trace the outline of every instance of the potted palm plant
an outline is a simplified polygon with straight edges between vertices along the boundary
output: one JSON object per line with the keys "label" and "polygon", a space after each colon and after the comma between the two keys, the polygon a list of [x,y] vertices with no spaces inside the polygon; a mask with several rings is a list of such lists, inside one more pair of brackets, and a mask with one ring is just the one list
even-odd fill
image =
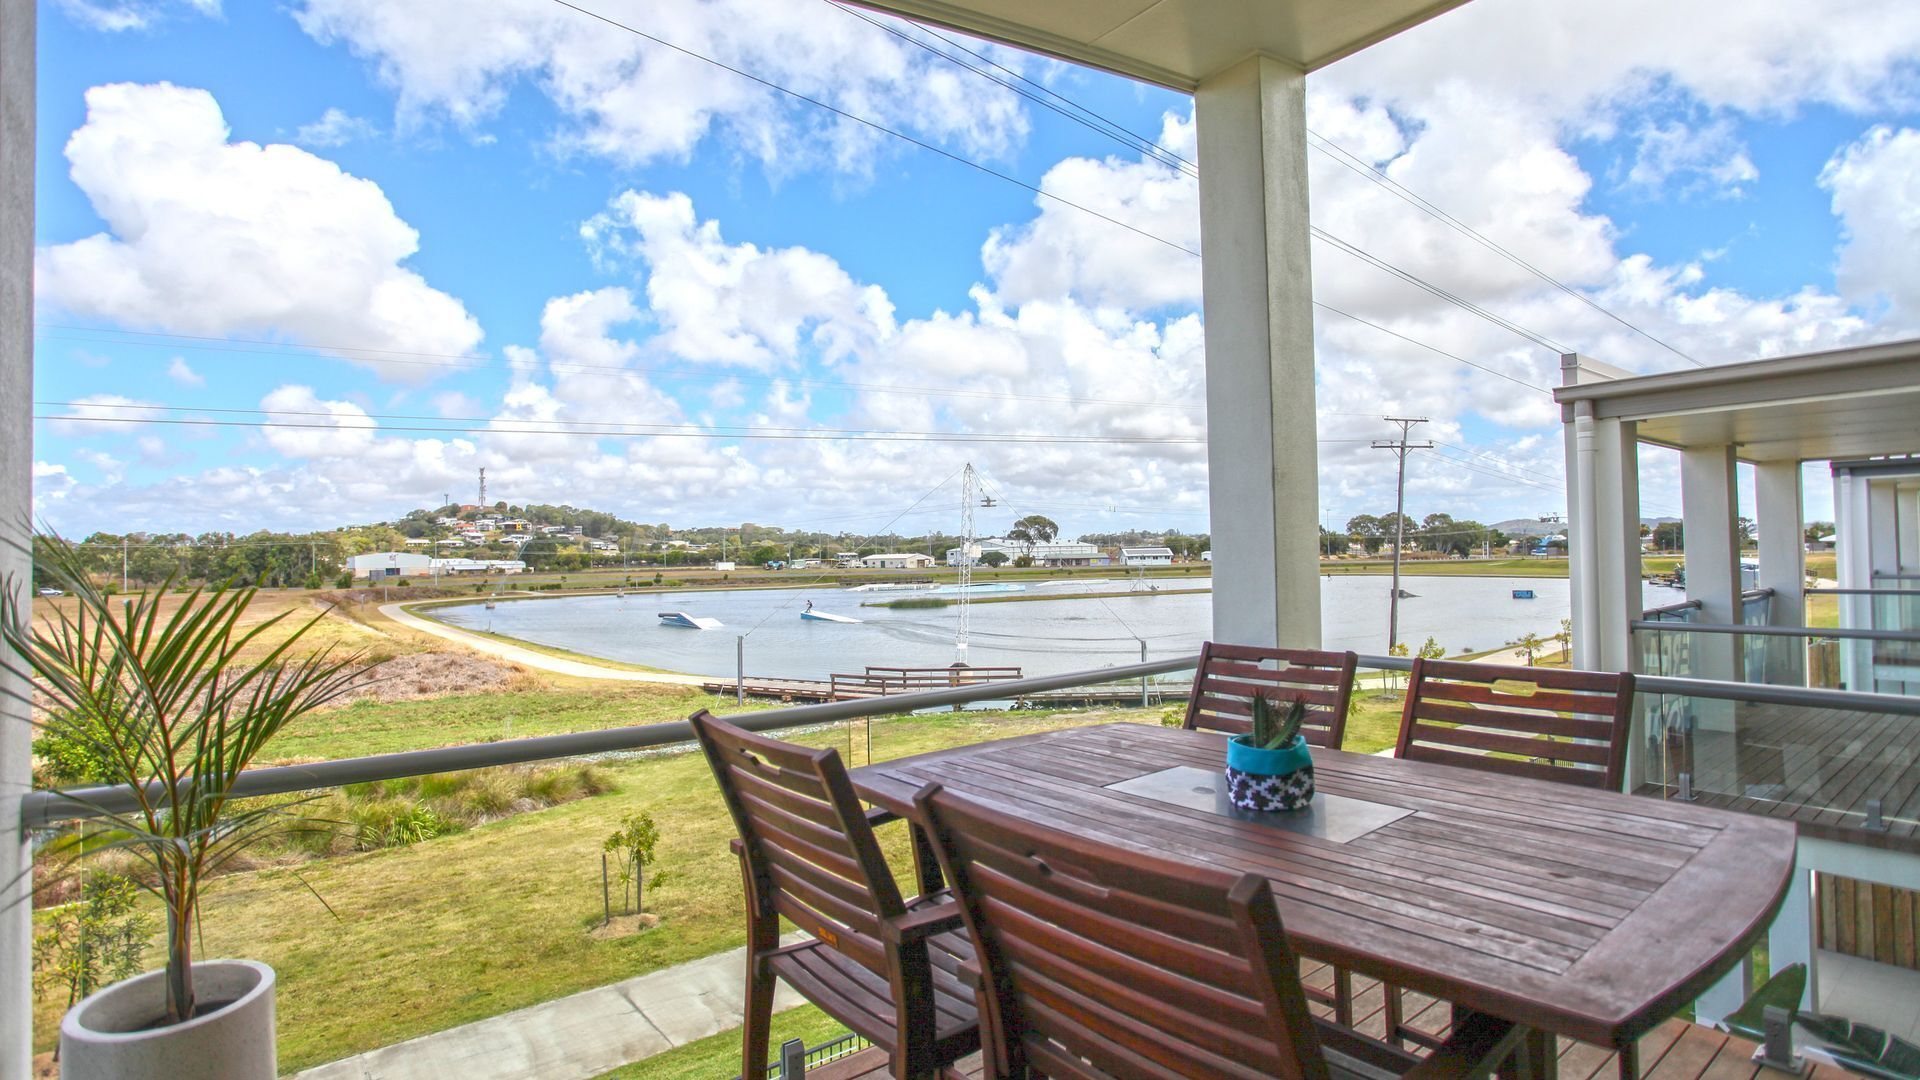
{"label": "potted palm plant", "polygon": [[1228,741],[1226,767],[1229,801],[1238,809],[1267,812],[1297,810],[1310,804],[1315,791],[1313,767],[1307,743],[1300,730],[1306,716],[1306,701],[1295,695],[1285,708],[1264,697],[1255,695],[1250,704],[1251,730]]}
{"label": "potted palm plant", "polygon": [[50,847],[78,858],[104,851],[127,851],[141,864],[133,880],[159,900],[166,919],[166,966],[101,989],[69,1010],[61,1023],[60,1056],[64,1080],[143,1077],[267,1080],[277,1075],[272,969],[248,960],[195,960],[193,944],[205,880],[254,842],[297,820],[284,805],[250,805],[234,798],[235,782],[271,738],[291,721],[340,695],[365,670],[357,655],[337,656],[333,647],[295,651],[319,615],[275,643],[273,631],[288,612],[248,625],[245,616],[257,590],[228,584],[173,595],[172,580],[156,590],[115,601],[96,587],[79,550],[56,536],[36,543],[39,570],[68,596],[33,619],[13,588],[0,601],[0,637],[29,670],[46,703],[35,721],[43,733],[82,748],[102,786],[61,792],[75,816],[90,820],[86,828],[55,839]]}

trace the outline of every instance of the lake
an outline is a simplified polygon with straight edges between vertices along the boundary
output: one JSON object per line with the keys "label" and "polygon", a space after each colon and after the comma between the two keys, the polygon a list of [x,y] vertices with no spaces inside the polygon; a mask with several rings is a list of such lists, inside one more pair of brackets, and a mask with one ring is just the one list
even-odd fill
{"label": "lake", "polygon": [[[745,635],[745,669],[753,676],[822,679],[832,672],[856,672],[866,665],[939,666],[954,662],[957,609],[893,609],[860,605],[919,594],[810,588],[685,591],[504,601],[489,612],[481,601],[432,609],[444,622],[607,659],[699,675],[733,676],[737,636]],[[970,604],[970,663],[979,666],[1022,666],[1026,675],[1043,675],[1138,661],[1142,639],[1151,659],[1191,654],[1210,633],[1211,596],[1204,594],[1076,598],[1074,593],[1125,590],[1129,583],[1116,579],[1031,586],[1025,595],[1060,596],[1052,600]],[[1452,653],[1494,649],[1530,631],[1548,637],[1570,613],[1568,580],[1471,577],[1409,577],[1402,588],[1416,595],[1401,602],[1401,638],[1417,646],[1430,635]],[[1325,648],[1385,653],[1390,577],[1343,576],[1322,578],[1323,638]],[[708,631],[663,625],[656,615],[667,610],[721,620],[722,627]],[[863,620],[856,625],[800,619],[810,599],[818,610]],[[1648,604],[1671,602],[1680,594],[1648,587]],[[1207,582],[1156,579],[1166,589],[1203,587]],[[1512,599],[1515,588],[1534,590],[1534,600]]]}

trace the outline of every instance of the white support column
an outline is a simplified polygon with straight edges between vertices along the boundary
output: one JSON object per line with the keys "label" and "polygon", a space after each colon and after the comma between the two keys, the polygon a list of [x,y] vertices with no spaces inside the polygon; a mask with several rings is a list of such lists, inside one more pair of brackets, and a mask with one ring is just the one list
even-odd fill
{"label": "white support column", "polygon": [[1729,973],[1706,990],[1695,1002],[1694,1023],[1705,1026],[1713,1026],[1737,1010],[1749,994],[1753,981],[1751,957],[1744,959]]}
{"label": "white support column", "polygon": [[[24,602],[30,582],[32,339],[35,117],[35,0],[0,0],[0,578]],[[0,666],[0,1080],[27,1080],[31,1067],[31,921],[29,853],[20,825],[19,800],[31,786],[28,686],[8,658]]]}
{"label": "white support column", "polygon": [[1605,419],[1594,421],[1594,468],[1596,508],[1600,511],[1596,527],[1599,636],[1586,666],[1603,671],[1630,671],[1634,663],[1630,622],[1639,618],[1645,607],[1642,585],[1637,425],[1630,421]]}
{"label": "white support column", "polygon": [[[1871,513],[1868,478],[1844,467],[1834,467],[1833,472],[1837,587],[1843,590],[1863,590],[1871,588],[1873,567]],[[1849,641],[1840,644],[1841,671],[1840,680],[1842,689],[1870,690],[1871,642]],[[1870,628],[1872,624],[1871,598],[1863,595],[1843,595],[1838,598],[1839,626],[1843,628]]]}
{"label": "white support column", "polygon": [[1315,647],[1321,642],[1315,394],[1303,71],[1258,55],[1203,80],[1195,93],[1202,221],[1210,505],[1214,572],[1213,628],[1215,639],[1239,643]]}
{"label": "white support column", "polygon": [[[1590,670],[1629,671],[1635,666],[1630,624],[1643,611],[1639,525],[1637,424],[1627,421],[1592,417],[1591,403],[1584,403],[1564,418],[1572,607],[1574,623],[1573,665]],[[1576,354],[1562,355],[1563,385],[1575,385],[1621,377],[1630,373]]]}
{"label": "white support column", "polygon": [[1896,561],[1898,573],[1920,573],[1920,489],[1903,485],[1898,488],[1895,501],[1896,511]]}
{"label": "white support column", "polygon": [[[1688,599],[1701,602],[1699,622],[1714,624],[1740,623],[1740,573],[1735,450],[1730,444],[1686,448],[1682,452],[1682,497],[1685,576]],[[1697,632],[1691,635],[1692,666],[1695,677],[1728,681],[1741,679],[1738,635]],[[1731,702],[1701,700],[1695,703],[1695,716],[1702,729],[1731,730],[1733,719]]]}
{"label": "white support column", "polygon": [[1762,974],[1764,979],[1795,963],[1805,964],[1808,970],[1807,997],[1804,1002],[1804,1010],[1818,1013],[1817,950],[1815,946],[1815,913],[1812,888],[1813,872],[1802,865],[1796,868],[1792,882],[1778,914],[1768,933],[1768,965],[1771,970]]}
{"label": "white support column", "polygon": [[1893,479],[1865,477],[1856,482],[1865,484],[1866,492],[1868,537],[1867,568],[1861,588],[1871,588],[1874,574],[1898,573],[1901,550],[1898,492],[1897,484]]}
{"label": "white support column", "polygon": [[[1801,627],[1807,625],[1805,611],[1805,531],[1801,464],[1797,461],[1766,461],[1755,466],[1756,515],[1758,519],[1759,587],[1772,589],[1769,624],[1774,626]],[[1767,676],[1771,684],[1805,686],[1806,644],[1803,639],[1771,638],[1768,645]]]}

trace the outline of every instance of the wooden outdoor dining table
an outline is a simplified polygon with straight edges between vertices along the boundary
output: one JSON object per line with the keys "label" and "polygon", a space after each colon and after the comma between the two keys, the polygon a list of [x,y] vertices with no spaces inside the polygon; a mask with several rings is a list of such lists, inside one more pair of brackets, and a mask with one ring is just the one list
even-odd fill
{"label": "wooden outdoor dining table", "polygon": [[1226,739],[1217,733],[1115,723],[1011,738],[869,765],[851,773],[863,799],[909,817],[914,792],[930,781],[1018,814],[1111,843],[1268,876],[1296,952],[1533,1028],[1615,1048],[1625,1046],[1686,1006],[1753,948],[1784,899],[1795,861],[1795,828],[1778,820],[1446,766],[1315,748],[1317,798],[1304,817],[1237,815],[1213,802]]}

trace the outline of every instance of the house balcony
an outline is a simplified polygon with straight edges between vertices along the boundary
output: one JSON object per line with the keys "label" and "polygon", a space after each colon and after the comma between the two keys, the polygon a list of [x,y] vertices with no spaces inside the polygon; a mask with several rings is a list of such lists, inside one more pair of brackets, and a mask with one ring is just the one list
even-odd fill
{"label": "house balcony", "polygon": [[[311,863],[304,873],[318,891],[317,901],[292,879],[267,879],[244,886],[241,914],[217,905],[207,921],[218,942],[226,921],[300,907],[337,946],[331,959],[313,960],[311,933],[285,931],[290,953],[265,957],[282,970],[281,1032],[290,1065],[312,1068],[311,1078],[413,1075],[484,1047],[490,1076],[599,1076],[633,1057],[668,1052],[739,1022],[739,985],[735,976],[702,966],[691,991],[660,990],[656,984],[682,968],[657,958],[643,936],[632,955],[636,979],[599,989],[553,979],[550,956],[526,955],[531,934],[513,915],[513,895],[545,914],[553,889],[577,892],[574,915],[598,905],[597,834],[585,838],[573,865],[556,863],[550,845],[567,845],[564,831],[510,819],[454,837],[351,858],[408,867],[439,885],[416,882],[387,910],[377,895],[403,888],[388,876]],[[1018,681],[976,684],[877,698],[735,712],[733,719],[758,730],[838,749],[854,765],[1049,728],[1125,720],[1153,722],[1185,697],[1194,657]],[[627,790],[672,791],[658,777],[701,772],[684,723],[660,723],[255,770],[240,783],[248,796],[287,798],[422,775],[445,787],[471,770],[577,763],[619,770]],[[356,980],[403,979],[420,1001],[433,1001],[460,988],[436,984],[434,956],[465,948],[496,952],[496,963],[525,969],[518,981],[579,992],[540,1004],[540,995],[490,989],[451,1032],[401,1020],[387,1028],[420,1037],[381,1048],[358,1043],[319,1002]],[[1763,945],[1692,1009],[1696,1017],[1717,1019],[1776,969],[1795,961],[1819,963],[1819,892],[1803,867]],[[1753,1080],[1749,1043],[1679,1023],[1659,1028],[1640,1042],[1644,1075],[1671,1075],[1685,1064],[1713,1080]],[[1742,716],[1778,715],[1809,689],[1647,675],[1639,683],[1638,710],[1652,715],[1683,701],[1693,708],[1725,707]],[[1811,818],[1823,813],[1857,833],[1843,844],[1908,844],[1916,823],[1891,813],[1884,833],[1848,821],[1840,796],[1867,768],[1849,759],[1844,773],[1828,766],[1804,805]],[[676,829],[695,829],[703,839],[693,864],[676,864],[674,874],[695,884],[723,861],[727,814],[710,785],[702,785]],[[1920,730],[1920,700],[1826,690],[1845,722],[1903,735]],[[1020,697],[1097,686],[1143,693],[1145,707],[1116,714],[1114,707],[1031,714],[1002,708]],[[673,916],[658,944],[688,932],[724,951],[728,935],[703,931],[737,924],[728,884],[719,910],[686,913],[669,883],[653,893]],[[1410,665],[1399,658],[1364,657],[1360,681],[1369,711],[1392,723],[1395,687]],[[1613,1051],[1565,1039],[1559,1047],[1566,1075],[1614,1075]],[[22,805],[29,824],[45,838],[80,807],[43,792]],[[1912,754],[1875,757],[1874,780],[1913,793],[1920,773]],[[1384,996],[1376,982],[1359,981],[1354,1016],[1362,1028],[1383,1022]],[[1719,799],[1703,785],[1696,802],[1777,817],[1781,803],[1753,797]],[[1391,735],[1365,724],[1350,728],[1347,749],[1391,755]],[[1775,752],[1770,762],[1750,739],[1727,753],[1792,778],[1790,753]],[[1406,1011],[1418,1026],[1444,1027],[1445,1007],[1415,996]],[[1649,763],[1667,753],[1668,733],[1657,731],[1635,750]],[[1677,799],[1670,787],[1641,781],[1639,793]],[[1851,1000],[1829,976],[1826,995],[1840,1005]],[[872,1066],[869,1059],[832,1063],[838,1073]],[[1920,994],[1920,971],[1895,986]],[[986,708],[955,724],[954,706]],[[1719,744],[1701,738],[1692,752],[1703,758]],[[1314,964],[1304,972],[1308,983],[1331,976]],[[1920,1015],[1895,1034],[1920,1035]],[[889,840],[890,855],[905,860],[899,836]],[[322,1048],[339,1036],[342,1060]],[[515,867],[553,880],[522,880]],[[111,805],[113,796],[95,792],[88,800]],[[456,924],[465,927],[454,941],[443,931]],[[563,806],[528,818],[566,815]],[[434,1007],[439,1024],[456,1013]],[[1432,902],[1410,890],[1408,903]]]}

